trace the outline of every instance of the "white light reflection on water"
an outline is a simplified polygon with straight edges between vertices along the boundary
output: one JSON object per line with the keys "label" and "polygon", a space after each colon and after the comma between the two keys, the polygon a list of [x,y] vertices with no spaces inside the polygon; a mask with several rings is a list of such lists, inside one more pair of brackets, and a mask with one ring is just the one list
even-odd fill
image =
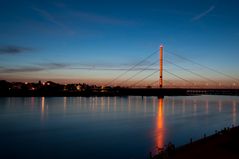
{"label": "white light reflection on water", "polygon": [[45,106],[45,97],[41,97],[41,119],[44,120]]}

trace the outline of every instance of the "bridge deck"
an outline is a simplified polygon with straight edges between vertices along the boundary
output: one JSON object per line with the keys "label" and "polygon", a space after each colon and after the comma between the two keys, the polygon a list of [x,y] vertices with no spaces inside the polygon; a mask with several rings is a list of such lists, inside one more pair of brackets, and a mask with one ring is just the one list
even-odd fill
{"label": "bridge deck", "polygon": [[187,95],[199,95],[203,94],[218,95],[239,95],[239,89],[230,89],[212,88],[199,88],[201,89],[195,88],[122,88],[117,90],[117,93],[124,95],[131,95],[150,96],[168,96]]}

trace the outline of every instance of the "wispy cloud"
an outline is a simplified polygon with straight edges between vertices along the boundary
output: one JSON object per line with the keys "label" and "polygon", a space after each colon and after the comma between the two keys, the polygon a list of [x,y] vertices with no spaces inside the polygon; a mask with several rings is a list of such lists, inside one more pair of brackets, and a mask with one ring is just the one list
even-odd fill
{"label": "wispy cloud", "polygon": [[212,6],[208,9],[197,15],[192,18],[192,21],[197,21],[201,19],[206,16],[215,9],[215,6],[214,5]]}
{"label": "wispy cloud", "polygon": [[10,45],[8,46],[1,46],[0,49],[0,54],[8,54],[12,55],[19,54],[26,52],[32,51],[35,49],[31,48],[18,46]]}
{"label": "wispy cloud", "polygon": [[[96,64],[94,65],[75,64],[61,63],[50,62],[48,63],[40,63],[30,66],[24,66],[6,67],[0,66],[0,73],[10,74],[15,73],[28,73],[26,72],[32,73],[41,71],[58,70],[83,70],[106,71],[126,71],[130,69],[131,67],[126,66],[109,64],[101,65]],[[140,65],[130,70],[133,71],[139,71],[143,70],[146,71],[157,70],[158,68],[153,66],[147,67],[144,66],[144,65]]]}
{"label": "wispy cloud", "polygon": [[51,63],[43,63],[39,64],[40,67],[44,67],[46,69],[60,69],[67,68],[72,65],[65,63],[57,63],[53,62]]}
{"label": "wispy cloud", "polygon": [[70,69],[69,66],[71,65],[64,63],[56,63],[52,62],[54,63],[44,63],[38,64],[31,66],[24,66],[6,67],[0,66],[0,73],[15,73],[32,72],[36,72],[50,70],[63,69],[67,68]]}
{"label": "wispy cloud", "polygon": [[[76,10],[70,7],[69,9],[69,5],[66,4],[68,3],[60,2],[54,2],[53,4],[54,6],[62,11],[63,9],[65,12],[65,16],[67,16],[71,18],[76,18],[87,21],[98,23],[108,24],[115,25],[129,25],[134,24],[134,22],[129,20],[127,20],[112,16],[108,15],[104,15],[96,13],[83,11],[81,10]],[[50,18],[49,20],[52,20],[53,16],[51,16],[49,17],[49,12],[47,15],[44,10],[43,14],[46,14],[47,17]],[[40,10],[41,12],[43,11],[41,10]]]}
{"label": "wispy cloud", "polygon": [[48,21],[55,24],[61,26],[65,26],[57,20],[56,19],[54,16],[45,10],[34,7],[32,7],[33,10],[37,12],[37,13]]}
{"label": "wispy cloud", "polygon": [[31,9],[32,9],[42,17],[49,22],[56,25],[61,28],[68,32],[69,33],[73,34],[75,32],[71,30],[66,26],[66,25],[56,18],[56,16],[55,16],[49,12],[43,9],[38,8],[34,7],[31,7]]}
{"label": "wispy cloud", "polygon": [[55,7],[62,8],[66,8],[66,4],[62,2],[53,2],[53,4]]}
{"label": "wispy cloud", "polygon": [[129,25],[133,24],[133,22],[128,20],[124,20],[108,16],[107,16],[91,13],[79,11],[75,11],[71,13],[73,14],[72,15],[82,19],[88,21],[99,23],[115,25]]}
{"label": "wispy cloud", "polygon": [[[127,71],[130,69],[128,68],[110,68],[96,67],[73,67],[70,69],[83,70],[89,70],[104,71]],[[148,71],[155,70],[158,68],[145,68],[147,69],[143,68],[138,68],[140,67],[136,68],[135,68],[132,70],[130,71],[139,71],[143,70]]]}
{"label": "wispy cloud", "polygon": [[83,70],[97,70],[108,71],[106,70],[112,71],[110,70],[115,71],[113,70],[125,71],[130,69],[132,71],[139,71],[143,69],[144,70],[153,70],[158,69],[158,64],[155,62],[159,62],[157,61],[151,62],[146,60],[146,61],[139,63],[136,66],[136,63],[132,62],[116,63],[106,62],[108,63],[103,63],[99,62],[95,63],[75,63],[71,65],[68,69]]}
{"label": "wispy cloud", "polygon": [[0,67],[0,73],[16,73],[31,72],[37,72],[45,70],[43,69],[45,68],[35,67],[25,67],[11,68],[6,68],[2,67],[1,69]]}

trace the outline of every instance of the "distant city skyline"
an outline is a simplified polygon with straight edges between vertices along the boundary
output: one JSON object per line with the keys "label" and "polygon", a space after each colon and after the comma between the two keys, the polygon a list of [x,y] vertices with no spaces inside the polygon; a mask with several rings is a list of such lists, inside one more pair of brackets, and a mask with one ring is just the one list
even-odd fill
{"label": "distant city skyline", "polygon": [[[220,84],[239,85],[239,62],[239,23],[238,19],[239,11],[239,2],[235,0],[185,0],[177,1],[153,0],[149,1],[143,0],[135,1],[117,0],[113,1],[109,0],[98,1],[94,0],[54,0],[50,1],[42,0],[2,0],[0,8],[0,79],[11,81],[24,81],[31,82],[40,80],[45,81],[53,81],[63,83],[94,83],[102,85],[107,84],[143,59],[159,49],[160,44],[164,44],[164,79],[167,85],[173,82],[179,85],[187,83],[169,72],[200,85],[212,84],[220,86]],[[154,55],[110,84],[130,85],[143,79],[157,69],[159,64],[155,62],[159,57],[157,52]],[[158,80],[158,72],[138,84],[146,85]],[[207,67],[201,66],[173,55],[176,54]],[[215,72],[205,67],[213,68],[219,72]],[[141,72],[133,77],[138,72],[143,69],[148,70]],[[196,74],[191,74],[188,70]]]}

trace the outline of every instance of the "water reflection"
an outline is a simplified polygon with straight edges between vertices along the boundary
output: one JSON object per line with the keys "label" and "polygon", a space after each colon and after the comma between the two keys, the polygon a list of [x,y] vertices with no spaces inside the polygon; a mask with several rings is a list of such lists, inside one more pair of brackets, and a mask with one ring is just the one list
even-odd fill
{"label": "water reflection", "polygon": [[[48,152],[51,150],[62,156],[71,154],[77,156],[74,158],[97,158],[88,154],[93,152],[102,156],[98,158],[113,158],[103,154],[106,150],[113,154],[115,159],[128,158],[147,158],[150,151],[155,151],[156,146],[161,148],[170,141],[177,146],[187,143],[192,136],[195,140],[203,136],[204,133],[209,135],[215,131],[225,127],[238,124],[238,108],[239,98],[235,96],[208,96],[164,97],[164,99],[155,97],[130,96],[128,97],[54,97],[12,98],[0,98],[0,128],[0,139],[2,144],[1,151],[10,141],[14,143],[7,149],[11,152],[15,152],[23,146],[19,141],[25,141],[25,136],[21,133],[27,134],[29,146],[27,143],[21,155],[28,154],[25,150],[39,154],[36,143],[45,143],[41,151]],[[92,145],[102,145],[97,147],[92,147]],[[40,155],[39,159],[45,157]],[[72,150],[73,146],[77,149]],[[52,146],[53,144],[58,146]]]}
{"label": "water reflection", "polygon": [[63,107],[64,105],[64,114],[66,112],[67,102],[67,97],[64,97],[63,99],[64,103]]}
{"label": "water reflection", "polygon": [[195,98],[193,101],[193,115],[195,116],[197,113],[197,100]]}
{"label": "water reflection", "polygon": [[101,102],[100,101],[101,108],[101,112],[104,112],[105,106],[104,97],[102,97],[100,98]]}
{"label": "water reflection", "polygon": [[34,107],[35,103],[35,97],[31,97],[31,107]]}
{"label": "water reflection", "polygon": [[131,97],[128,97],[128,111],[130,114],[131,110]]}
{"label": "water reflection", "polygon": [[236,106],[236,102],[234,99],[232,102],[232,110],[233,124],[236,125],[237,123],[236,122],[237,110]]}
{"label": "water reflection", "polygon": [[44,119],[45,107],[45,97],[41,97],[41,118]]}
{"label": "water reflection", "polygon": [[209,102],[207,98],[205,101],[206,113],[207,115],[209,112]]}
{"label": "water reflection", "polygon": [[164,104],[164,100],[163,98],[159,98],[158,101],[158,110],[156,118],[156,147],[161,148],[165,147],[164,146],[164,112],[163,108]]}
{"label": "water reflection", "polygon": [[116,112],[117,99],[117,97],[114,97],[114,112]]}
{"label": "water reflection", "polygon": [[182,107],[183,116],[185,113],[185,109],[186,101],[185,97],[182,101],[183,109]]}
{"label": "water reflection", "polygon": [[147,97],[146,96],[143,98],[144,102],[144,116],[146,114],[147,102]]}
{"label": "water reflection", "polygon": [[173,97],[172,102],[172,113],[174,116],[175,103],[175,99]]}
{"label": "water reflection", "polygon": [[153,112],[155,112],[156,102],[156,98],[153,98]]}
{"label": "water reflection", "polygon": [[110,107],[110,97],[107,97],[107,109],[109,113]]}
{"label": "water reflection", "polygon": [[218,109],[220,113],[222,110],[222,102],[220,98],[218,101]]}

